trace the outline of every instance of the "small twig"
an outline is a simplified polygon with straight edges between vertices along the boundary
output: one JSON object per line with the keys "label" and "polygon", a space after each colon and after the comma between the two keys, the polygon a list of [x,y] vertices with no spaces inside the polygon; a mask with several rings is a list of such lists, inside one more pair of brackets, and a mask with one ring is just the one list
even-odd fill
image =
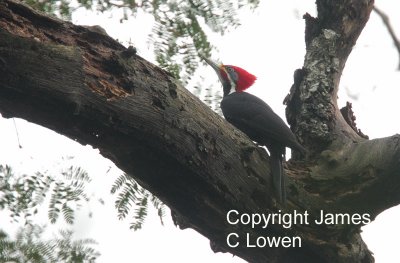
{"label": "small twig", "polygon": [[394,42],[394,44],[398,52],[399,56],[399,61],[398,70],[400,70],[400,41],[397,37],[390,22],[390,20],[388,16],[382,11],[375,6],[374,5],[373,9],[381,18],[390,35]]}
{"label": "small twig", "polygon": [[16,124],[15,118],[11,118],[13,119],[13,123],[15,128],[17,139],[18,144],[20,149],[22,149],[22,144],[21,146],[18,130]]}
{"label": "small twig", "polygon": [[122,4],[114,2],[115,1],[106,0],[105,2],[109,5],[114,7],[121,8],[142,8],[144,3],[144,2],[148,2],[146,1],[142,1],[142,4],[138,4],[134,2],[132,3],[134,4],[128,3],[130,4]]}

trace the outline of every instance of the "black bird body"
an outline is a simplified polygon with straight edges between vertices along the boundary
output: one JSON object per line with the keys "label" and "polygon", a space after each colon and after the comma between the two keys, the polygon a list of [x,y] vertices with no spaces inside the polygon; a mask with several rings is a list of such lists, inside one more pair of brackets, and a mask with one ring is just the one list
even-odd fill
{"label": "black bird body", "polygon": [[296,137],[285,123],[271,108],[267,103],[255,96],[244,91],[252,85],[256,79],[256,77],[243,69],[239,67],[227,65],[219,65],[208,59],[203,57],[203,58],[216,72],[223,86],[224,96],[221,102],[221,109],[226,120],[243,132],[251,139],[259,144],[267,147],[270,153],[270,160],[273,186],[277,194],[278,200],[282,203],[286,203],[286,181],[283,166],[283,162],[285,155],[285,149],[288,147],[304,154],[307,151],[297,141]]}
{"label": "black bird body", "polygon": [[251,139],[261,145],[265,145],[269,148],[275,148],[279,145],[282,148],[288,147],[301,152],[305,151],[303,147],[298,143],[295,136],[281,118],[273,111],[269,105],[259,98],[246,92],[235,92],[225,96],[224,96],[221,102],[221,109],[226,120],[242,131]]}
{"label": "black bird body", "polygon": [[286,181],[282,164],[285,154],[285,148],[288,147],[305,154],[305,149],[298,143],[295,136],[280,117],[271,109],[269,105],[259,98],[246,92],[234,92],[223,97],[221,103],[221,108],[225,119],[248,136],[252,140],[259,144],[267,147],[270,153],[270,162],[274,188],[277,190],[279,200],[284,203],[286,200]]}

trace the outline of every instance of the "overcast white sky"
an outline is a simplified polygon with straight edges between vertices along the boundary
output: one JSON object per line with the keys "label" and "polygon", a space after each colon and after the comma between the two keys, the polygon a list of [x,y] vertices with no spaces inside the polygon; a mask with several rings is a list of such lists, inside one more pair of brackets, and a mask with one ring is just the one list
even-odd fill
{"label": "overcast white sky", "polygon": [[[23,148],[19,150],[13,121],[0,118],[0,125],[0,164],[9,164],[18,172],[49,171],[57,170],[62,163],[62,156],[75,156],[74,162],[86,169],[94,180],[91,190],[99,197],[106,199],[106,205],[102,206],[95,202],[81,210],[74,228],[77,237],[88,237],[96,239],[99,243],[98,247],[102,255],[98,262],[152,262],[164,260],[170,262],[243,262],[241,260],[228,254],[213,254],[209,246],[209,241],[192,230],[181,231],[173,226],[168,212],[165,220],[167,225],[162,227],[154,213],[148,218],[143,230],[135,232],[129,230],[129,221],[118,221],[112,198],[107,198],[112,183],[117,175],[121,173],[111,162],[101,157],[96,150],[88,146],[82,146],[56,133],[21,120],[16,121]],[[306,12],[315,15],[314,1],[272,1],[262,1],[259,8],[253,13],[245,10],[241,12],[243,25],[222,37],[214,34],[210,34],[214,44],[218,47],[220,52],[215,54],[215,59],[220,59],[225,63],[243,67],[257,76],[258,80],[250,91],[265,100],[284,119],[284,108],[282,102],[291,85],[294,70],[302,66],[304,54],[304,21],[301,17]],[[349,59],[341,81],[341,87],[339,95],[339,107],[345,105],[346,101],[352,102],[357,119],[358,127],[372,138],[390,136],[400,131],[400,122],[393,118],[394,113],[399,113],[400,107],[398,100],[400,96],[400,73],[396,70],[398,57],[390,38],[378,17],[373,13]],[[139,55],[151,61],[153,57],[152,51],[148,49],[147,36],[151,30],[152,17],[140,14],[136,18],[122,24],[118,23],[118,16],[111,18],[105,15],[99,16],[82,10],[73,16],[73,22],[81,24],[91,25],[100,24],[112,37],[126,41],[131,40],[137,48]],[[376,221],[365,227],[363,236],[369,247],[375,253],[376,263],[398,262],[400,244],[395,240],[400,234],[400,208],[396,207],[381,214]],[[400,29],[400,5],[398,1],[384,0],[375,2],[383,10],[389,14],[395,29]],[[213,71],[206,67],[198,74],[206,77],[207,85],[220,85]],[[0,221],[2,227],[7,225],[8,218],[2,214]],[[94,212],[91,220],[87,215],[89,211]],[[61,225],[55,225],[50,229],[56,229]],[[111,166],[109,173],[105,175]]]}

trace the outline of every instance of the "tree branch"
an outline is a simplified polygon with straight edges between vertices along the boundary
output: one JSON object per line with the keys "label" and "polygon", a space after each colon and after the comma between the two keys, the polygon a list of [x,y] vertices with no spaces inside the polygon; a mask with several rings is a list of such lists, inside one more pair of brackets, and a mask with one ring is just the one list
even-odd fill
{"label": "tree branch", "polygon": [[317,0],[318,18],[313,18],[308,13],[304,16],[306,23],[305,41],[307,50],[303,67],[296,74],[295,80],[286,103],[288,104],[286,111],[287,118],[293,129],[312,153],[317,154],[328,148],[339,148],[346,144],[363,140],[346,122],[340,112],[337,103],[337,96],[339,81],[347,59],[357,39],[369,18],[370,13],[373,7],[373,1],[365,0],[351,0],[331,1]]}
{"label": "tree branch", "polygon": [[349,213],[370,214],[373,219],[380,213],[393,206],[400,203],[400,194],[397,190],[400,185],[398,178],[400,169],[400,135],[395,135],[390,137],[366,141],[356,144],[348,144],[339,151],[334,152],[328,150],[323,152],[319,165],[313,167],[310,174],[313,180],[305,187],[316,194],[320,194],[329,206],[328,210],[332,212],[336,212],[340,211]]}

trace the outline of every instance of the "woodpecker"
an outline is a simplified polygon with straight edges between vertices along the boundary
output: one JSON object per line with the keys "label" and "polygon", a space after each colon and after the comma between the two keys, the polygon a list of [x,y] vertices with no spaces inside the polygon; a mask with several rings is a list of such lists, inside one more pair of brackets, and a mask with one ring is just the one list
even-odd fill
{"label": "woodpecker", "polygon": [[270,162],[272,177],[272,184],[277,195],[279,202],[285,204],[286,200],[286,180],[282,163],[285,157],[285,152],[286,146],[305,155],[306,149],[299,144],[295,136],[281,118],[273,111],[269,105],[259,98],[244,91],[256,81],[256,76],[237,66],[218,64],[202,56],[202,57],[216,72],[223,87],[223,98],[220,105],[225,119],[248,136],[251,140],[255,141],[258,145],[266,146],[270,154]]}

